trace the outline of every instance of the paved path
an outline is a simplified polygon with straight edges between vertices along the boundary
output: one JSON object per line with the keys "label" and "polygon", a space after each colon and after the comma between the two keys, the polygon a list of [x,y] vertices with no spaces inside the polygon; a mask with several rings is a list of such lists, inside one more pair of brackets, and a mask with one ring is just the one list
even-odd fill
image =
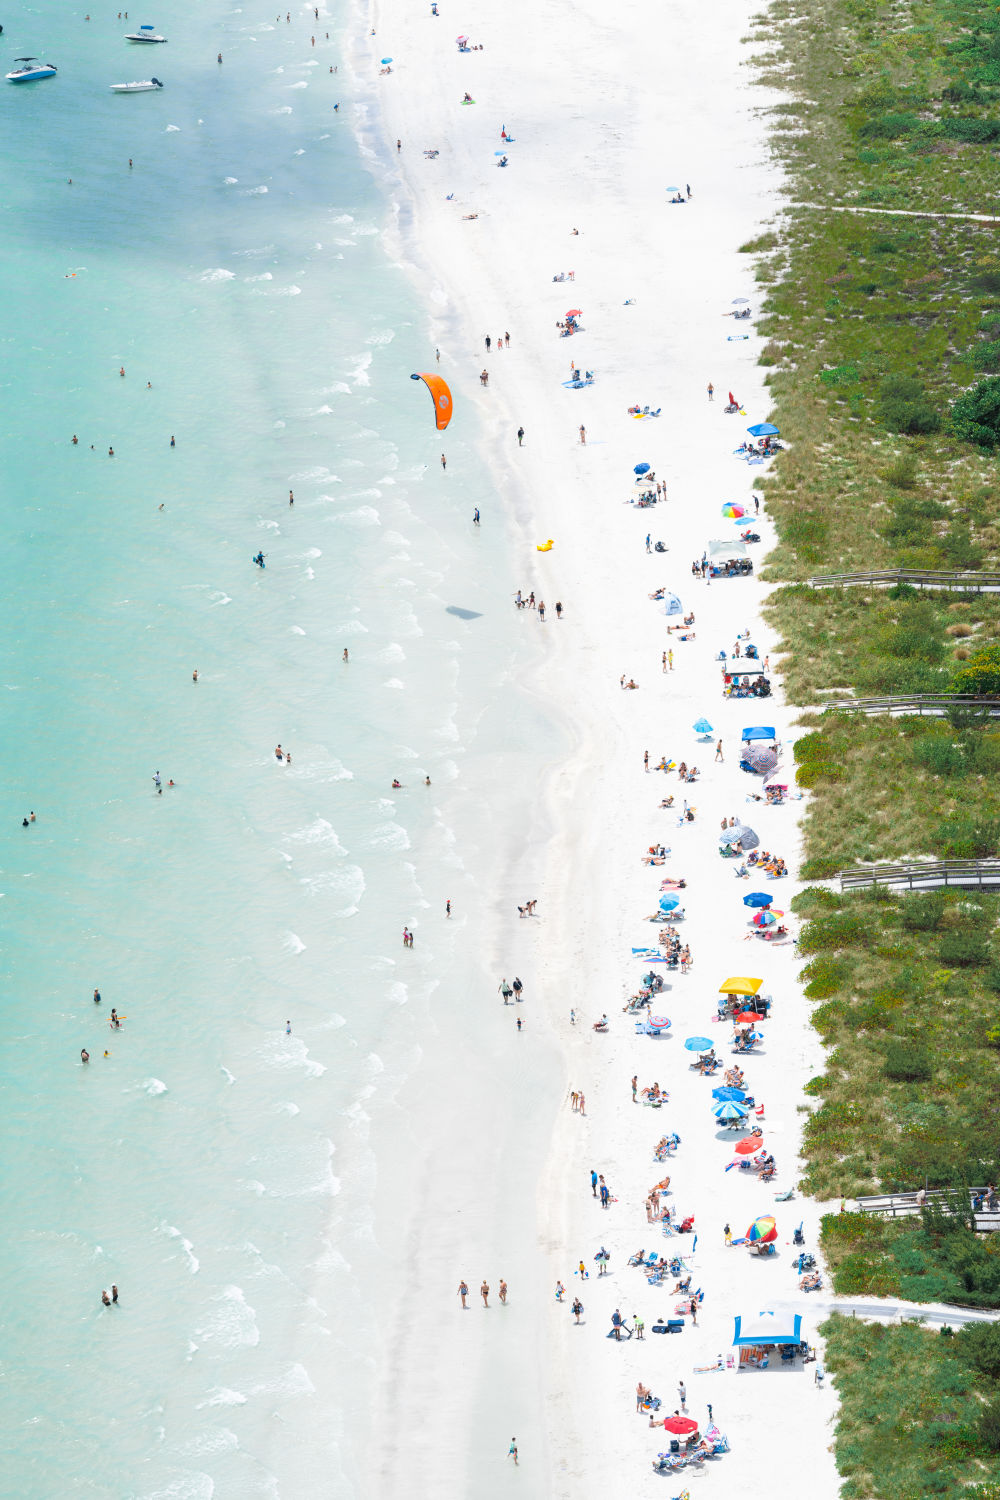
{"label": "paved path", "polygon": [[830,212],[838,212],[862,214],[877,214],[882,215],[957,220],[994,224],[1000,223],[1000,218],[993,215],[969,213],[944,213],[927,210],[905,210],[875,207],[806,203],[796,203],[788,206],[794,209],[809,209]]}

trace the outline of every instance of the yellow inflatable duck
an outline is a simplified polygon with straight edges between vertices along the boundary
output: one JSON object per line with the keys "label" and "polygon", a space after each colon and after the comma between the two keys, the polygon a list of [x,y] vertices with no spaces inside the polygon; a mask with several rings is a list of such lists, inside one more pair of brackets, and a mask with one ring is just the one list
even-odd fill
{"label": "yellow inflatable duck", "polygon": [[553,539],[549,539],[543,544],[538,544],[535,549],[542,552],[548,552],[553,548],[554,544]]}

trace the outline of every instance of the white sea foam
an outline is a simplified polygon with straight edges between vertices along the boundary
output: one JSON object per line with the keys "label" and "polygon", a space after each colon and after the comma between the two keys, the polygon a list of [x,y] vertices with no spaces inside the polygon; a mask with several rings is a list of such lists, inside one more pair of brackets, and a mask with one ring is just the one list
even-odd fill
{"label": "white sea foam", "polygon": [[212,1455],[235,1451],[240,1445],[236,1434],[225,1428],[199,1433],[181,1447],[179,1451],[186,1456],[197,1457]]}
{"label": "white sea foam", "polygon": [[164,1486],[148,1492],[143,1496],[141,1500],[210,1500],[215,1492],[215,1484],[210,1475],[201,1472],[181,1471]]}
{"label": "white sea foam", "polygon": [[235,279],[235,273],[223,268],[214,268],[202,272],[197,278],[200,282],[205,283],[223,282]]}
{"label": "white sea foam", "polygon": [[388,992],[388,998],[393,1004],[403,1005],[409,1002],[408,986],[401,982],[397,981],[390,984]]}
{"label": "white sea foam", "polygon": [[189,1271],[193,1274],[197,1273],[200,1268],[200,1262],[193,1252],[193,1242],[183,1236],[180,1230],[162,1221],[159,1228],[162,1233],[172,1239],[178,1240],[186,1258]]}
{"label": "white sea foam", "polygon": [[397,823],[389,822],[378,826],[372,830],[366,842],[369,848],[390,849],[399,851],[411,848],[409,837],[405,829]]}
{"label": "white sea foam", "polygon": [[234,1084],[236,1080],[235,1075],[228,1069],[224,1066],[221,1066],[221,1071],[230,1085]]}
{"label": "white sea foam", "polygon": [[275,295],[293,297],[301,294],[301,288],[295,285],[276,289]]}
{"label": "white sea foam", "polygon": [[311,824],[287,836],[294,842],[310,845],[320,845],[328,848],[332,848],[338,853],[342,854],[346,853],[342,846],[332,825],[325,818],[317,817]]}
{"label": "white sea foam", "polygon": [[231,176],[227,176],[224,180],[224,185],[236,185],[238,182],[238,178]]}
{"label": "white sea foam", "polygon": [[284,116],[293,114],[292,106],[283,106],[277,107],[271,111],[272,115]]}
{"label": "white sea foam", "polygon": [[299,81],[289,86],[290,89],[295,90],[303,90],[309,87],[308,81]]}
{"label": "white sea foam", "polygon": [[282,946],[285,951],[297,954],[305,951],[306,946],[296,934],[289,931],[285,935],[282,941]]}
{"label": "white sea foam", "polygon": [[353,510],[340,513],[334,518],[337,522],[348,525],[369,527],[381,524],[378,511],[368,505]]}
{"label": "white sea foam", "polygon": [[250,196],[266,195],[270,189],[265,185],[261,185],[247,190],[245,195]]}
{"label": "white sea foam", "polygon": [[405,684],[401,679],[395,678],[391,678],[382,683],[383,687],[396,691],[401,691],[405,690]]}
{"label": "white sea foam", "polygon": [[292,1102],[285,1102],[275,1106],[275,1112],[281,1114],[291,1117],[297,1116],[300,1112],[299,1106]]}
{"label": "white sea foam", "polygon": [[176,133],[180,132],[180,128],[172,124],[168,124],[164,133]]}
{"label": "white sea foam", "polygon": [[245,282],[250,283],[264,282],[273,280],[273,275],[270,271],[256,275],[250,276],[244,278]]}
{"label": "white sea foam", "polygon": [[395,331],[391,329],[383,329],[372,333],[365,340],[366,344],[374,346],[385,346],[392,342],[395,337]]}
{"label": "white sea foam", "polygon": [[167,1092],[167,1085],[160,1080],[151,1077],[144,1080],[141,1086],[144,1091],[150,1096],[155,1097]]}
{"label": "white sea foam", "polygon": [[214,1387],[208,1394],[205,1399],[196,1405],[197,1410],[214,1407],[240,1406],[248,1401],[248,1396],[234,1389],[225,1387]]}
{"label": "white sea foam", "polygon": [[259,1343],[260,1337],[254,1309],[247,1303],[242,1288],[229,1284],[210,1303],[210,1309],[202,1327],[195,1334],[204,1341],[228,1348],[243,1348],[254,1347]]}
{"label": "white sea foam", "polygon": [[349,372],[355,385],[366,386],[370,385],[370,380],[367,373],[372,363],[372,354],[367,352],[355,357],[354,364],[355,368]]}
{"label": "white sea foam", "polygon": [[253,1395],[311,1395],[315,1393],[315,1388],[305,1368],[298,1363],[289,1366],[283,1374],[268,1382],[263,1383],[253,1388]]}
{"label": "white sea foam", "polygon": [[333,218],[332,222],[335,224],[339,224],[354,223],[354,216],[348,213],[344,213]]}

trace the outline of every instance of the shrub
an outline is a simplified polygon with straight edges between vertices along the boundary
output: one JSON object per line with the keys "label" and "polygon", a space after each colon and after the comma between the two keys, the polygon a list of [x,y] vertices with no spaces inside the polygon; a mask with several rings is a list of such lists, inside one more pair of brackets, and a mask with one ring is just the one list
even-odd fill
{"label": "shrub", "polygon": [[995,339],[978,344],[973,351],[973,363],[975,369],[980,370],[994,371],[1000,368],[1000,341]]}
{"label": "shrub", "polygon": [[798,767],[796,771],[796,784],[803,788],[808,789],[823,781],[831,782],[844,780],[846,775],[845,768],[837,763],[825,761],[815,761]]}
{"label": "shrub", "polygon": [[909,895],[905,900],[901,919],[903,928],[908,931],[933,931],[937,929],[943,915],[945,903],[943,892],[929,892]]}
{"label": "shrub", "polygon": [[889,1044],[885,1052],[884,1071],[888,1077],[896,1081],[925,1081],[931,1077],[932,1072],[930,1055],[925,1049],[912,1042],[895,1041]]}
{"label": "shrub", "polygon": [[993,1323],[969,1323],[958,1331],[956,1342],[956,1352],[961,1358],[989,1380],[1000,1381],[1000,1325]]}
{"label": "shrub", "polygon": [[967,623],[963,622],[957,622],[947,627],[945,632],[947,636],[954,638],[965,638],[973,634],[973,627]]}
{"label": "shrub", "polygon": [[884,476],[887,483],[901,489],[908,490],[915,488],[917,481],[916,459],[912,453],[902,453],[887,468]]}
{"label": "shrub", "polygon": [[929,433],[937,430],[940,425],[939,415],[929,402],[921,382],[911,377],[891,376],[881,381],[876,402],[876,410],[879,420],[891,431],[902,433]]}
{"label": "shrub", "polygon": [[793,749],[793,756],[796,763],[801,764],[808,761],[824,760],[829,758],[830,750],[829,743],[822,733],[813,732],[799,738],[795,743]]}
{"label": "shrub", "polygon": [[982,1444],[990,1450],[996,1452],[1000,1452],[1000,1402],[994,1400],[984,1408],[979,1418],[978,1427],[978,1436]]}
{"label": "shrub", "polygon": [[843,386],[855,384],[860,380],[860,371],[857,364],[849,362],[820,371],[819,378],[826,385],[832,387]]}
{"label": "shrub", "polygon": [[766,232],[753,240],[747,241],[739,247],[738,253],[760,253],[774,249],[779,245],[778,236],[772,232]]}
{"label": "shrub", "polygon": [[917,740],[913,747],[913,760],[935,775],[950,776],[963,776],[967,768],[966,758],[961,747],[939,736],[929,736]]}
{"label": "shrub", "polygon": [[985,935],[969,929],[960,929],[944,934],[940,942],[939,955],[942,963],[949,966],[973,967],[986,965],[990,958],[989,944]]}
{"label": "shrub", "polygon": [[917,129],[920,122],[916,115],[910,113],[894,112],[884,114],[867,121],[861,126],[858,133],[861,139],[870,140],[894,140]]}
{"label": "shrub", "polygon": [[1000,376],[992,376],[980,381],[952,404],[950,415],[950,426],[953,433],[961,439],[981,447],[991,449],[1000,441]]}
{"label": "shrub", "polygon": [[867,919],[854,912],[837,912],[815,918],[803,926],[799,941],[799,950],[802,954],[828,952],[855,945],[868,946],[872,935]]}
{"label": "shrub", "polygon": [[934,842],[942,858],[969,859],[995,857],[1000,847],[1000,825],[995,820],[978,822],[974,819],[958,817],[944,820],[938,825]]}
{"label": "shrub", "polygon": [[809,999],[822,1000],[830,998],[844,987],[849,977],[849,968],[843,961],[835,958],[821,956],[813,959],[800,973],[800,979],[805,985],[805,994]]}
{"label": "shrub", "polygon": [[980,696],[1000,696],[1000,644],[992,644],[975,651],[968,664],[955,677],[953,686],[956,693]]}

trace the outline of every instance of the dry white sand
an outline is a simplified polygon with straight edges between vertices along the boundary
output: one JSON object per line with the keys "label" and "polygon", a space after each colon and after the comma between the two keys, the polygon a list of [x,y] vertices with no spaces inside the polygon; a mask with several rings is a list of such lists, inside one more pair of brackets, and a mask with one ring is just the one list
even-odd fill
{"label": "dry white sand", "polygon": [[[552,653],[537,690],[572,729],[574,752],[546,788],[561,833],[550,849],[536,922],[512,922],[496,969],[532,974],[524,1041],[548,1032],[565,1048],[567,1095],[540,1183],[509,1162],[522,1235],[537,1242],[531,1287],[518,1286],[500,1319],[481,1312],[457,1223],[454,1259],[425,1267],[428,1300],[441,1300],[431,1339],[410,1335],[397,1379],[434,1389],[434,1401],[405,1405],[410,1428],[393,1434],[407,1493],[586,1495],[799,1489],[823,1496],[838,1491],[830,1445],[836,1396],[814,1384],[814,1367],[696,1375],[694,1369],[730,1352],[734,1314],[794,1306],[811,1342],[816,1328],[792,1265],[791,1230],[804,1218],[809,1249],[816,1249],[817,1205],[773,1198],[796,1181],[803,1084],[822,1064],[797,983],[794,951],[749,937],[742,896],[761,883],[737,881],[716,844],[723,816],[745,817],[794,872],[776,887],[784,908],[795,889],[798,801],[776,808],[745,801],[761,784],[737,769],[741,726],[775,723],[792,787],[790,714],[779,695],[763,703],[723,701],[717,654],[748,626],[763,656],[774,643],[759,622],[764,589],[755,579],[694,581],[689,566],[712,538],[736,534],[721,505],[746,501],[760,472],[732,456],[749,423],[769,416],[754,326],[725,317],[738,295],[754,299],[753,261],[736,249],[780,208],[780,181],[766,144],[765,92],[752,86],[744,7],[530,2],[483,5],[387,0],[355,64],[375,77],[383,54],[395,60],[382,79],[384,147],[399,138],[401,250],[435,311],[431,332],[456,401],[454,431],[475,435],[470,406],[509,510],[510,543],[523,553],[523,588],[546,600],[548,617],[511,610],[511,630],[546,631]],[[690,1071],[684,1038],[707,1033],[728,1060],[728,1028],[714,1021],[718,985],[729,974],[760,975],[775,1001],[761,1053],[744,1061],[749,1087],[766,1106],[766,1143],[778,1161],[779,1179],[768,1188],[727,1167],[732,1145],[710,1114],[712,1083]],[[629,951],[658,931],[648,923],[664,873],[684,876],[691,974],[673,974],[658,1006],[674,1023],[667,1038],[639,1037],[621,1008],[646,966]],[[691,1251],[692,1239],[666,1239],[646,1225],[644,1196],[667,1169],[677,1211],[695,1215],[694,1283],[706,1293],[696,1327],[670,1338],[647,1332],[679,1300],[625,1265],[637,1247]],[[690,1411],[704,1426],[708,1401],[733,1448],[721,1461],[674,1477],[655,1477],[649,1461],[668,1444],[633,1411],[639,1378],[673,1411],[682,1378]],[[780,1253],[765,1261],[723,1244],[723,1224],[741,1236],[756,1214],[776,1213]],[[696,640],[681,644],[649,592],[666,584],[696,616]],[[629,507],[635,463],[648,460],[670,496],[652,511]],[[700,766],[697,786],[643,771],[644,750]],[[647,1339],[617,1343],[606,1337],[613,1308],[645,1318]],[[631,1103],[630,1075],[670,1090],[670,1106],[655,1112]],[[453,1290],[467,1273],[482,1333],[467,1334]],[[669,1169],[653,1162],[654,1142],[676,1129],[683,1143]],[[590,1193],[590,1167],[605,1174],[617,1201],[604,1213]],[[724,763],[691,727],[704,714],[725,742]],[[698,809],[690,826],[657,805],[670,792]],[[565,390],[571,362],[597,373],[590,389]],[[663,869],[642,866],[641,855],[656,841],[673,850]],[[585,332],[563,340],[554,325],[576,307]],[[626,413],[632,403],[663,408],[660,419],[638,423]],[[602,1243],[612,1254],[610,1274],[598,1281],[592,1257]],[[514,138],[505,170],[496,167],[502,125]],[[517,1080],[496,1080],[506,1106],[517,1108]],[[671,206],[667,186],[691,184],[691,201]],[[510,332],[510,347],[485,353],[484,336]],[[723,414],[728,388],[743,401],[746,417]],[[585,1091],[586,1119],[570,1112],[569,1089]],[[587,1312],[576,1328],[568,1304],[579,1289]],[[762,511],[757,562],[774,536]],[[511,1432],[519,1437],[520,1468],[505,1457]],[[593,1034],[591,1021],[607,1010],[611,1034]],[[592,1272],[581,1288],[573,1269],[582,1257]],[[660,652],[671,646],[675,670],[662,673]],[[670,550],[647,555],[646,532]],[[638,680],[638,692],[620,691],[621,673]],[[568,1289],[564,1306],[553,1300],[557,1277]],[[458,52],[459,33],[485,50]],[[484,514],[484,535],[504,523]]]}

